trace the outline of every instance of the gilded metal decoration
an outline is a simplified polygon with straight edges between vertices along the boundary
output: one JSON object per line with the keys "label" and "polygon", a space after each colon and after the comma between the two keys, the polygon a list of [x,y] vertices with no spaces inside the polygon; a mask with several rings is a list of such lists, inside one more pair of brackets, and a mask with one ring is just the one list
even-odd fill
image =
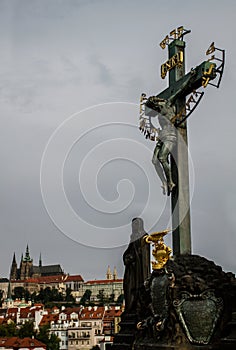
{"label": "gilded metal decoration", "polygon": [[161,41],[160,46],[163,49],[165,49],[172,41],[177,39],[182,40],[183,40],[183,36],[191,32],[190,30],[187,30],[182,26],[179,27],[173,30]]}
{"label": "gilded metal decoration", "polygon": [[161,77],[163,80],[166,76],[168,71],[169,71],[175,67],[181,67],[184,61],[183,52],[178,52],[167,61],[163,64],[161,66]]}
{"label": "gilded metal decoration", "polygon": [[170,231],[167,229],[159,232],[155,232],[149,235],[144,237],[147,243],[152,244],[153,244],[153,249],[152,254],[156,261],[152,261],[152,266],[153,270],[157,270],[162,269],[170,258],[170,255],[172,251],[170,247],[169,247],[164,244],[164,240],[163,237]]}

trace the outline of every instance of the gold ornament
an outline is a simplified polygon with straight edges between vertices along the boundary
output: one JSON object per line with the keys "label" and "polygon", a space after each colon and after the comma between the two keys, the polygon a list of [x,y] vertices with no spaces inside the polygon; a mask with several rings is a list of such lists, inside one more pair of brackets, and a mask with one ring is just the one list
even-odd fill
{"label": "gold ornament", "polygon": [[145,241],[150,244],[153,244],[153,249],[152,254],[156,261],[152,261],[152,266],[153,270],[155,270],[163,268],[166,264],[169,259],[170,259],[170,255],[172,251],[171,248],[165,245],[163,237],[171,230],[167,229],[162,231],[153,233],[144,237]]}

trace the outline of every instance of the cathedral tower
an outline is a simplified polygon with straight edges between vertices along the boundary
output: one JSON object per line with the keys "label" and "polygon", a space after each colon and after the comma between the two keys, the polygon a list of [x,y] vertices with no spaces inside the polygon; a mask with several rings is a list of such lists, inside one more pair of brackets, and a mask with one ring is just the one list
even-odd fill
{"label": "cathedral tower", "polygon": [[109,265],[107,271],[106,276],[107,280],[112,280],[113,278],[113,276],[111,272],[110,266]]}
{"label": "cathedral tower", "polygon": [[24,259],[22,254],[20,269],[20,280],[29,279],[27,278],[31,277],[33,268],[33,259],[30,258],[29,249],[27,244],[25,255]]}
{"label": "cathedral tower", "polygon": [[10,280],[16,280],[17,278],[17,265],[15,255],[15,253],[14,253],[11,267],[10,274]]}
{"label": "cathedral tower", "polygon": [[117,280],[118,276],[117,278],[117,271],[116,267],[114,267],[113,274],[113,279],[116,280]]}

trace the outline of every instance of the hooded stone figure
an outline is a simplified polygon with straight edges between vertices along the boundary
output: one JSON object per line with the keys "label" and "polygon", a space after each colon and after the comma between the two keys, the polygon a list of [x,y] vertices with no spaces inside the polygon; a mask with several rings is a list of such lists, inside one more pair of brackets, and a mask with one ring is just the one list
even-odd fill
{"label": "hooded stone figure", "polygon": [[124,285],[125,311],[128,313],[136,313],[139,307],[140,303],[140,290],[143,286],[145,281],[150,273],[150,249],[148,245],[143,238],[147,234],[144,230],[143,225],[143,220],[140,218],[134,218],[132,221],[132,232],[129,245],[123,256],[124,266],[125,264]]}

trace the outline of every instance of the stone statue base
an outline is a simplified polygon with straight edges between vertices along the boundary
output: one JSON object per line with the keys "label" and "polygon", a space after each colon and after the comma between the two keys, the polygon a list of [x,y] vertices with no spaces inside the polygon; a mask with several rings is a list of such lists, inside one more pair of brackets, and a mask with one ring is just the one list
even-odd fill
{"label": "stone statue base", "polygon": [[122,315],[120,325],[121,329],[119,333],[115,335],[114,342],[112,349],[119,350],[132,350],[132,346],[135,340],[136,330],[137,319],[137,315],[129,313],[129,314],[124,312]]}
{"label": "stone statue base", "polygon": [[[121,324],[121,332],[115,337],[112,349],[144,350],[236,350],[236,280],[234,274],[223,272],[221,267],[202,257],[195,255],[180,255],[169,261],[163,271],[153,271],[147,282],[145,293],[140,290],[140,297],[142,309],[138,309],[136,315],[132,316],[129,323],[129,315],[124,312],[123,324]],[[160,292],[164,273],[173,278],[167,289],[165,283],[165,295]]]}

